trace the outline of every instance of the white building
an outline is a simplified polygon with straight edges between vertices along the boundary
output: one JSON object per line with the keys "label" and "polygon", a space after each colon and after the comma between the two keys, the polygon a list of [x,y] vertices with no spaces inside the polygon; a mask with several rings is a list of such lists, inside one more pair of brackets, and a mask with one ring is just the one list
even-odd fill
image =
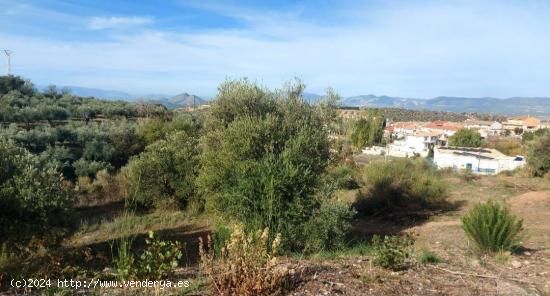
{"label": "white building", "polygon": [[438,168],[452,168],[456,170],[466,169],[478,174],[487,175],[500,173],[500,172],[513,170],[524,165],[525,161],[524,157],[520,156],[513,157],[507,156],[500,152],[494,149],[484,148],[438,147],[434,148],[434,162]]}
{"label": "white building", "polygon": [[487,121],[471,120],[467,120],[463,123],[465,128],[477,130],[480,134],[482,138],[486,138],[489,136],[496,136],[500,135],[504,133],[503,125],[496,121]]}
{"label": "white building", "polygon": [[412,135],[407,135],[401,140],[397,140],[390,144],[388,148],[388,155],[392,156],[401,157],[411,157],[416,155],[424,157],[428,156],[431,149],[437,144],[440,137],[442,133],[436,132],[419,131]]}

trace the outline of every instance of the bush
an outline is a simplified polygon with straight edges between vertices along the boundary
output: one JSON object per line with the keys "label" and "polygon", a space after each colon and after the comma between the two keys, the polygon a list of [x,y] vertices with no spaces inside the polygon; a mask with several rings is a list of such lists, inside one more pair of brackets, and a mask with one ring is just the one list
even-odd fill
{"label": "bush", "polygon": [[55,169],[42,169],[37,157],[32,155],[25,150],[17,147],[11,142],[0,140],[0,238],[23,238],[35,235],[57,235],[62,234],[69,224],[74,197],[73,193],[61,176]]}
{"label": "bush", "polygon": [[399,270],[405,268],[407,261],[411,256],[413,252],[414,240],[413,236],[411,234],[407,234],[403,237],[397,236],[384,236],[383,240],[377,235],[373,236],[374,257],[373,261],[376,265],[394,270]]}
{"label": "bush", "polygon": [[138,275],[142,278],[155,280],[159,280],[173,275],[174,271],[179,266],[179,261],[183,255],[181,243],[177,242],[163,241],[158,239],[152,231],[150,231],[146,240],[146,247],[140,257]]}
{"label": "bush", "polygon": [[359,185],[357,181],[356,176],[355,168],[345,165],[339,165],[331,170],[328,175],[328,181],[334,182],[337,189],[346,189],[350,190],[359,188]]}
{"label": "bush", "polygon": [[533,176],[542,177],[550,171],[550,134],[546,133],[546,134],[535,139],[530,142],[527,155],[527,163]]}
{"label": "bush", "polygon": [[201,194],[205,199],[205,209],[218,213],[228,220],[242,222],[247,230],[269,228],[271,233],[281,233],[286,239],[283,248],[296,250],[304,247],[303,236],[305,225],[320,204],[315,194],[330,157],[328,133],[324,128],[325,118],[315,107],[310,105],[300,97],[304,85],[298,84],[276,92],[266,91],[246,81],[224,83],[220,88],[217,101],[213,104],[210,117],[206,122],[205,128],[208,132],[202,140],[205,148],[201,160],[201,169],[197,181]]}
{"label": "bush", "polygon": [[235,226],[232,231],[230,239],[221,252],[221,256],[216,256],[211,246],[211,241],[209,236],[206,247],[201,238],[199,250],[201,259],[200,267],[207,280],[212,293],[222,295],[282,295],[288,284],[289,272],[287,268],[278,266],[276,255],[279,249],[282,237],[278,234],[271,244],[268,244],[269,232],[267,228],[263,231],[259,231],[246,235],[242,226]]}
{"label": "bush", "polygon": [[133,205],[141,209],[146,209],[163,207],[168,204],[175,203],[182,207],[186,206],[188,201],[195,194],[195,179],[198,169],[198,158],[199,152],[196,139],[192,138],[181,132],[178,132],[169,136],[167,140],[160,140],[146,147],[146,150],[138,156],[132,159],[129,164],[125,168],[123,174],[128,177],[128,186],[127,191],[129,194],[128,198],[129,204]]}
{"label": "bush", "polygon": [[345,244],[346,235],[351,228],[351,220],[357,212],[353,208],[341,202],[331,200],[327,200],[321,203],[320,208],[315,211],[305,227],[304,237],[305,243],[304,252],[311,253],[319,252],[324,250],[329,251],[337,250],[343,248]]}
{"label": "bush", "polygon": [[480,251],[492,253],[502,251],[509,251],[516,247],[520,241],[523,228],[522,220],[513,215],[508,207],[492,200],[487,201],[489,202],[475,205],[466,215],[462,217],[462,227],[468,236],[475,244]]}
{"label": "bush", "polygon": [[[132,251],[132,247],[134,240],[133,238],[122,238],[117,241],[116,250],[116,256],[113,255],[113,269],[117,278],[121,280],[126,280],[136,278],[140,279],[161,280],[173,275],[175,270],[179,264],[179,260],[183,257],[182,247],[179,242],[164,241],[155,236],[154,232],[150,231],[148,237],[145,241],[145,248],[137,258]],[[111,244],[111,253],[113,248]]]}
{"label": "bush", "polygon": [[366,194],[358,199],[356,208],[361,212],[371,212],[377,210],[390,210],[396,207],[409,205],[413,203],[428,207],[436,205],[445,199],[447,194],[446,185],[435,168],[422,159],[394,159],[388,162],[374,162],[366,166],[364,172],[364,181],[367,185],[367,190]]}
{"label": "bush", "polygon": [[216,256],[220,256],[223,249],[229,240],[231,236],[231,229],[222,225],[218,225],[220,226],[217,226],[213,234],[212,239],[212,248]]}

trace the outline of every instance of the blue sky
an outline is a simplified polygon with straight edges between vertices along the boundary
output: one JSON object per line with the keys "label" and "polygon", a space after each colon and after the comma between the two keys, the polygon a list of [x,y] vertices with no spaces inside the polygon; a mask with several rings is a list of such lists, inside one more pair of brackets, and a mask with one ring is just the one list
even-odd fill
{"label": "blue sky", "polygon": [[205,96],[214,96],[218,84],[228,78],[246,77],[270,88],[279,87],[287,80],[297,77],[304,81],[309,92],[321,93],[328,87],[333,87],[343,96],[370,94],[425,98],[443,95],[479,97],[550,96],[550,0],[496,1],[471,0],[455,1],[258,1],[150,1],[114,0],[108,1],[0,0],[0,48],[13,49],[12,68],[14,73],[31,79],[38,84],[73,85],[126,91],[135,94],[189,92]]}

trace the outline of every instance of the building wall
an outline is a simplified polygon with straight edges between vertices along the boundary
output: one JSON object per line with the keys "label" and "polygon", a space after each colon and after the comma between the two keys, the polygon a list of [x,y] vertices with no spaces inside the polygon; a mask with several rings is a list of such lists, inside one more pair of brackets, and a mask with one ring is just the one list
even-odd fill
{"label": "building wall", "polygon": [[[485,175],[488,174],[497,174],[504,171],[513,170],[524,165],[525,161],[517,161],[512,158],[502,159],[487,159],[471,156],[467,156],[445,153],[441,153],[435,148],[434,155],[434,162],[438,168],[452,168],[456,170],[467,169],[471,169],[473,173]],[[471,168],[467,165],[471,165]]]}

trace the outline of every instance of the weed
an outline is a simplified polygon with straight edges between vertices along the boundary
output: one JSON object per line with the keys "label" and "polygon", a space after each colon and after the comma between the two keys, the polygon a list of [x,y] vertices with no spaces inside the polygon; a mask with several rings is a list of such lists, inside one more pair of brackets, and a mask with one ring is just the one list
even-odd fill
{"label": "weed", "polygon": [[212,248],[212,243],[209,236],[206,247],[201,238],[199,250],[201,258],[201,270],[207,278],[209,286],[213,293],[224,295],[282,295],[288,284],[289,272],[287,268],[278,266],[276,256],[281,243],[281,236],[277,235],[271,244],[268,244],[269,233],[267,229],[246,235],[242,226],[235,226],[227,243],[223,248],[220,256],[216,256]]}
{"label": "weed", "polygon": [[158,239],[154,232],[150,231],[146,240],[146,247],[140,257],[138,269],[139,275],[142,278],[157,280],[171,276],[179,265],[179,261],[183,256],[181,243],[177,242],[163,241]]}
{"label": "weed", "polygon": [[418,257],[418,262],[422,264],[435,263],[440,263],[442,260],[432,251],[426,249],[422,249]]}
{"label": "weed", "polygon": [[406,267],[407,260],[411,257],[414,243],[414,239],[411,234],[407,234],[404,236],[385,236],[383,240],[377,235],[374,236],[372,241],[374,249],[374,263],[379,266],[393,270],[399,270]]}

